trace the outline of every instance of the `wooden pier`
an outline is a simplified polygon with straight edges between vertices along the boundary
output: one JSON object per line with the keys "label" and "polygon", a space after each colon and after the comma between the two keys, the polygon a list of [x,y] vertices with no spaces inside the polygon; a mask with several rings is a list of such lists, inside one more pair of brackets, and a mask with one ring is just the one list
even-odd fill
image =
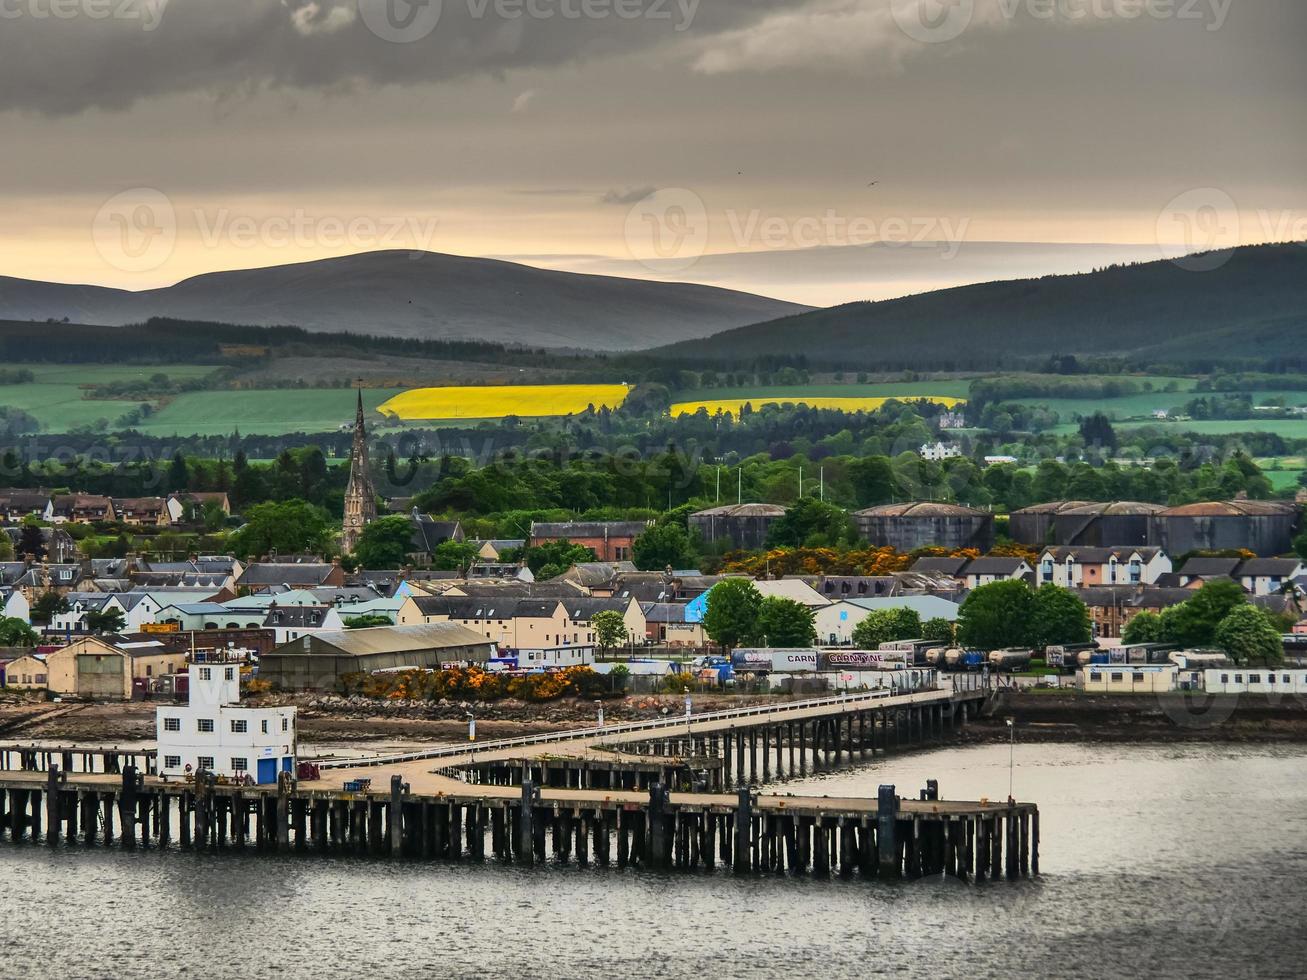
{"label": "wooden pier", "polygon": [[127,767],[118,779],[92,774],[65,774],[56,766],[44,773],[7,773],[0,777],[0,827],[6,840],[83,847],[117,842],[120,846],[388,856],[397,859],[612,866],[662,870],[760,872],[898,878],[950,875],[963,879],[1014,879],[1039,872],[1039,813],[1034,803],[944,802],[932,784],[916,800],[899,798],[894,786],[882,786],[876,801],[754,793],[744,787],[734,794],[673,793],[657,782],[646,792],[543,789],[528,781],[519,787],[478,786],[446,777],[444,790],[416,795],[397,774],[385,788],[356,793],[299,785],[286,773],[275,788],[222,785],[206,773],[192,783],[165,782]]}
{"label": "wooden pier", "polygon": [[320,778],[302,782],[284,772],[275,786],[236,786],[204,772],[185,782],[154,776],[152,754],[137,750],[0,746],[0,838],[69,847],[118,842],[121,846],[390,856],[397,859],[611,866],[660,870],[757,872],[899,878],[946,874],[975,881],[1038,874],[1039,814],[1034,803],[944,802],[933,782],[914,799],[900,798],[894,786],[881,786],[877,799],[813,797],[763,791],[776,782],[873,760],[890,752],[939,744],[982,705],[987,689],[936,684],[906,692],[880,691],[425,750],[376,758],[322,762]]}

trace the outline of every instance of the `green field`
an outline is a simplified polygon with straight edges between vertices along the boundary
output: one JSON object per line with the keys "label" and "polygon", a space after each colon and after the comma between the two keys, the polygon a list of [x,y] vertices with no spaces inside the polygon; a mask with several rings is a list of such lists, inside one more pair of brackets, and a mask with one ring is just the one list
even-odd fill
{"label": "green field", "polygon": [[1270,481],[1273,488],[1277,491],[1298,488],[1299,484],[1299,479],[1304,471],[1300,470],[1283,469],[1281,470],[1265,470],[1264,474]]}
{"label": "green field", "polygon": [[41,423],[44,431],[63,432],[77,427],[94,425],[99,419],[106,419],[110,423],[138,405],[136,401],[116,401],[84,400],[84,390],[72,384],[56,384],[34,383],[14,386],[0,386],[0,404],[28,412]]}
{"label": "green field", "polygon": [[[65,384],[74,386],[136,380],[145,380],[156,374],[163,374],[172,379],[186,379],[205,376],[220,369],[213,365],[181,364],[154,365],[126,364],[30,364],[15,363],[2,365],[7,370],[27,369],[33,373],[37,383]],[[10,389],[0,386],[0,397]]]}
{"label": "green field", "polygon": [[[1163,430],[1216,436],[1257,432],[1274,434],[1286,439],[1307,439],[1307,419],[1275,419],[1261,420],[1252,419],[1248,420],[1220,420],[1177,422],[1138,421],[1115,424],[1116,431],[1123,432],[1154,426]],[[1050,430],[1057,434],[1070,434],[1079,430],[1075,422],[1064,422]]]}
{"label": "green field", "polygon": [[[238,429],[243,434],[273,435],[297,432],[329,432],[354,422],[356,392],[347,388],[193,392],[178,396],[139,427],[143,433],[162,436],[228,434]],[[365,389],[363,393],[364,405],[372,411],[403,389]]]}
{"label": "green field", "polygon": [[760,400],[797,402],[806,397],[863,397],[912,399],[929,396],[967,398],[970,381],[954,379],[937,381],[800,385],[794,386],[745,386],[736,388],[722,387],[695,389],[674,393],[675,402],[689,402],[740,399],[754,401]]}

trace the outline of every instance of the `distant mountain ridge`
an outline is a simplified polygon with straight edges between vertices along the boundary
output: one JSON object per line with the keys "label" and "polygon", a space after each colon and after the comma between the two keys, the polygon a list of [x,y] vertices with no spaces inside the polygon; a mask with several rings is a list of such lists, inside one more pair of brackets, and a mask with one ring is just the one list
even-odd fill
{"label": "distant mountain ridge", "polygon": [[73,285],[0,277],[0,319],[38,321],[49,319],[118,326],[157,317],[263,325],[295,325],[311,330],[432,339],[468,339],[543,347],[618,351],[705,337],[726,329],[805,311],[812,308],[722,288],[543,270],[504,261],[404,250],[392,250],[265,268],[204,274],[167,287],[138,292],[88,285]]}
{"label": "distant mountain ridge", "polygon": [[1202,258],[1113,267],[1089,273],[964,286],[874,303],[851,303],[730,330],[704,340],[666,346],[649,352],[651,356],[684,362],[750,360],[759,356],[805,354],[810,364],[862,368],[999,368],[1054,355],[1113,356],[1192,364],[1290,359],[1307,363],[1307,244],[1283,244],[1236,248],[1219,267],[1205,271],[1190,271]]}

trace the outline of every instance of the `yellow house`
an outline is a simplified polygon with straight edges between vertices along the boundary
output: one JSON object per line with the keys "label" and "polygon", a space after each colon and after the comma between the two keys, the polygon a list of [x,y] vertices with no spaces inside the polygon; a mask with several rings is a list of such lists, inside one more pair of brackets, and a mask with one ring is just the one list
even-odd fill
{"label": "yellow house", "polygon": [[11,661],[5,668],[5,684],[8,688],[28,690],[45,690],[48,685],[48,668],[45,655],[32,653]]}
{"label": "yellow house", "polygon": [[589,621],[599,611],[614,610],[623,614],[629,641],[642,646],[646,638],[645,616],[638,601],[584,598],[525,599],[513,597],[494,598],[488,597],[415,596],[409,598],[397,613],[397,625],[417,625],[450,620],[484,636],[504,649],[551,649],[570,646],[594,646],[598,641]]}
{"label": "yellow house", "polygon": [[149,679],[180,671],[187,665],[184,653],[164,651],[159,643],[134,644],[127,648],[121,648],[95,637],[85,637],[47,656],[49,690],[54,693],[103,700],[131,700],[134,679]]}

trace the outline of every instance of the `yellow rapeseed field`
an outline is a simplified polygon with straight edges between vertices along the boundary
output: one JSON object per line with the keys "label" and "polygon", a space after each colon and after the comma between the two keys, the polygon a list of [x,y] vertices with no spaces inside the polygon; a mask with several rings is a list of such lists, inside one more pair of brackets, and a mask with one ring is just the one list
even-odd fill
{"label": "yellow rapeseed field", "polygon": [[[737,418],[743,405],[748,402],[755,411],[764,405],[789,403],[806,405],[812,408],[837,409],[847,412],[874,411],[892,399],[885,397],[786,397],[763,396],[763,397],[685,402],[673,404],[670,410],[673,416],[693,414],[703,407],[712,416],[719,411],[728,412]],[[962,398],[939,396],[921,395],[917,396],[897,396],[894,400],[902,401],[923,400],[953,408],[965,402]]]}
{"label": "yellow rapeseed field", "polygon": [[562,416],[584,411],[587,406],[616,408],[625,401],[630,390],[626,385],[610,385],[459,386],[415,389],[401,393],[381,405],[377,411],[406,420],[493,419],[509,416],[534,417]]}

